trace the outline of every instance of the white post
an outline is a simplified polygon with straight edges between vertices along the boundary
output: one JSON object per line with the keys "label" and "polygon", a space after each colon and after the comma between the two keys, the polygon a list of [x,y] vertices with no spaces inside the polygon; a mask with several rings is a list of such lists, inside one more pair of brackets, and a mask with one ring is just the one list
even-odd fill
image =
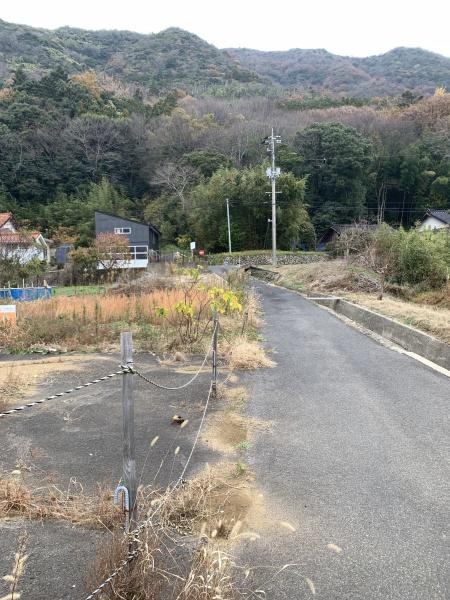
{"label": "white post", "polygon": [[226,201],[227,211],[228,234],[228,238],[229,252],[230,256],[232,252],[231,240],[231,236],[230,219],[229,203],[229,200],[227,197]]}

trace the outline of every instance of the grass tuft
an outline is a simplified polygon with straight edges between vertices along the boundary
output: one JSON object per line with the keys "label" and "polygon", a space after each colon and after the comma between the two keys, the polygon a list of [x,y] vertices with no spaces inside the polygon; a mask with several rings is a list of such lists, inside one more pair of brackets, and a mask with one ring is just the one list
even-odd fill
{"label": "grass tuft", "polygon": [[265,368],[275,366],[275,362],[267,357],[261,344],[254,340],[250,340],[243,336],[237,336],[232,343],[225,341],[221,346],[219,350],[219,355],[224,356],[228,365],[231,370]]}
{"label": "grass tuft", "polygon": [[10,517],[19,515],[32,519],[49,519],[64,520],[76,525],[95,528],[110,529],[118,525],[121,519],[121,513],[113,504],[111,491],[99,486],[93,495],[85,494],[82,485],[72,478],[66,490],[61,490],[55,486],[35,488],[30,487],[19,477],[0,478],[0,518]]}

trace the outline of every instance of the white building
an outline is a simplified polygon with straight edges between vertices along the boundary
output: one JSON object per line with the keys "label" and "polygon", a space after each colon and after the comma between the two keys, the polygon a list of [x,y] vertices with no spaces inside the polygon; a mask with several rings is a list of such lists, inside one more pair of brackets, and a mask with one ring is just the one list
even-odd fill
{"label": "white building", "polygon": [[49,247],[47,242],[40,232],[35,232],[20,231],[15,222],[12,213],[0,213],[0,256],[18,259],[22,264],[26,264],[31,260],[36,258],[41,261],[50,262],[50,254]]}
{"label": "white building", "polygon": [[419,231],[434,230],[441,229],[445,228],[450,229],[450,212],[445,210],[438,210],[428,209],[419,227]]}

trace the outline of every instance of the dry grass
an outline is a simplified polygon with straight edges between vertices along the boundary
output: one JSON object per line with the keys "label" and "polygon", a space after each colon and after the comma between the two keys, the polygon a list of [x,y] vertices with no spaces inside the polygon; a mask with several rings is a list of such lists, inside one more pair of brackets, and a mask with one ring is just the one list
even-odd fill
{"label": "dry grass", "polygon": [[216,545],[210,543],[199,547],[194,557],[190,571],[178,596],[182,600],[231,600],[237,597],[236,581],[233,578],[234,561],[230,555],[222,550]]}
{"label": "dry grass", "polygon": [[251,508],[256,505],[256,492],[251,483],[252,477],[249,473],[246,478],[237,478],[234,464],[222,462],[207,468],[192,479],[180,486],[174,494],[160,496],[158,500],[162,502],[160,513],[161,522],[165,527],[186,533],[195,533],[203,537],[214,539],[230,539],[242,534],[247,527],[247,520]]}
{"label": "dry grass", "polygon": [[337,292],[348,291],[353,292],[362,291],[378,291],[378,280],[375,274],[363,272],[365,270],[354,268],[349,268],[344,260],[333,260],[316,263],[283,266],[278,268],[280,275],[279,283],[288,287],[308,291]]}
{"label": "dry grass", "polygon": [[25,565],[28,557],[25,553],[27,538],[26,534],[22,534],[19,539],[19,546],[18,550],[15,554],[14,561],[12,567],[11,573],[4,576],[2,578],[9,586],[9,590],[7,594],[3,596],[0,600],[17,600],[21,597],[21,593],[17,590],[19,581],[23,574],[25,569]]}
{"label": "dry grass", "polygon": [[[121,570],[110,585],[105,587],[103,591],[96,597],[100,600],[121,600],[131,598],[135,600],[157,600],[161,598],[161,591],[169,579],[165,573],[165,569],[162,563],[161,541],[152,529],[147,529],[141,538],[139,557]],[[119,533],[113,533],[108,542],[102,544],[94,561],[89,568],[85,582],[86,590],[90,592],[109,576],[127,557],[129,550],[128,538]]]}
{"label": "dry grass", "polygon": [[[170,597],[179,600],[233,600],[237,598],[232,571],[233,565],[229,556],[212,540],[208,542],[204,541],[193,550],[178,552],[178,560],[170,555],[174,548],[169,549],[168,542],[162,533],[148,528],[142,535],[138,545],[139,553],[136,559],[119,572],[111,584],[105,587],[97,597],[101,600],[121,600],[128,598],[135,600],[159,600],[163,597]],[[128,552],[128,542],[124,536],[115,535],[107,544],[103,545],[87,576],[85,584],[88,591],[93,590],[126,559]]]}
{"label": "dry grass", "polygon": [[[248,530],[248,516],[257,504],[255,492],[249,482],[249,478],[237,478],[232,465],[222,463],[201,473],[175,490],[169,490],[161,494],[154,491],[141,490],[141,496],[148,508],[148,515],[158,513],[141,536],[138,544],[139,554],[130,567],[123,570],[114,580],[114,585],[106,588],[99,597],[103,600],[110,600],[128,597],[138,600],[149,600],[169,596],[181,600],[232,600],[241,596],[242,583],[241,575],[228,551],[229,544],[238,539],[258,537]],[[109,543],[103,545],[87,579],[87,589],[92,590],[112,572],[127,555],[128,545],[122,536],[113,535]]]}
{"label": "dry grass", "polygon": [[348,267],[344,260],[335,260],[327,262],[299,265],[293,265],[280,267],[281,276],[279,283],[288,287],[309,291],[331,292],[342,297],[364,306],[435,336],[450,344],[450,284],[441,290],[417,293],[412,290],[404,290],[409,300],[402,300],[387,293],[381,302],[376,298],[377,287],[376,276],[353,267]]}
{"label": "dry grass", "polygon": [[[144,277],[139,289],[114,290],[105,294],[77,296],[57,296],[51,299],[18,304],[17,325],[0,325],[0,347],[13,352],[53,349],[60,350],[108,350],[117,349],[120,331],[127,329],[133,332],[137,349],[157,352],[174,351],[205,352],[211,326],[213,302],[219,302],[221,328],[230,338],[256,327],[256,299],[242,288],[230,289],[226,285],[218,286],[216,277],[208,275],[199,275],[196,270],[193,277],[185,274],[174,276],[163,289],[147,286]],[[229,299],[234,293],[235,305]]]}
{"label": "dry grass", "polygon": [[415,327],[432,335],[450,344],[450,309],[438,308],[404,301],[386,295],[381,302],[372,296],[365,294],[346,294],[346,298],[356,303],[367,307],[375,311],[398,320],[408,325]]}
{"label": "dry grass", "polygon": [[411,301],[421,304],[432,306],[439,308],[450,309],[450,282],[441,290],[437,290],[419,293]]}
{"label": "dry grass", "polygon": [[243,336],[237,336],[232,342],[224,341],[220,346],[219,351],[219,355],[225,358],[227,364],[231,370],[265,368],[275,366],[275,362],[267,357],[261,344],[255,340],[250,340]]}
{"label": "dry grass", "polygon": [[73,524],[88,527],[109,529],[118,525],[121,520],[121,513],[113,504],[111,491],[99,486],[94,496],[85,494],[80,483],[72,478],[66,490],[61,490],[55,486],[51,486],[35,488],[29,486],[18,476],[0,478],[0,518],[19,516],[31,519],[52,519],[68,521]]}

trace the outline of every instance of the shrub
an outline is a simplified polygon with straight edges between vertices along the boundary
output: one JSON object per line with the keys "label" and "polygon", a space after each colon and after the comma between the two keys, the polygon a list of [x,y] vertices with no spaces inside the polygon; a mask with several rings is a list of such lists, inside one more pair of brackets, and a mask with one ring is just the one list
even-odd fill
{"label": "shrub", "polygon": [[450,266],[450,236],[445,232],[420,232],[416,230],[407,231],[400,229],[397,234],[395,274],[397,281],[402,284],[408,284],[425,288],[438,288],[443,286],[447,279]]}

